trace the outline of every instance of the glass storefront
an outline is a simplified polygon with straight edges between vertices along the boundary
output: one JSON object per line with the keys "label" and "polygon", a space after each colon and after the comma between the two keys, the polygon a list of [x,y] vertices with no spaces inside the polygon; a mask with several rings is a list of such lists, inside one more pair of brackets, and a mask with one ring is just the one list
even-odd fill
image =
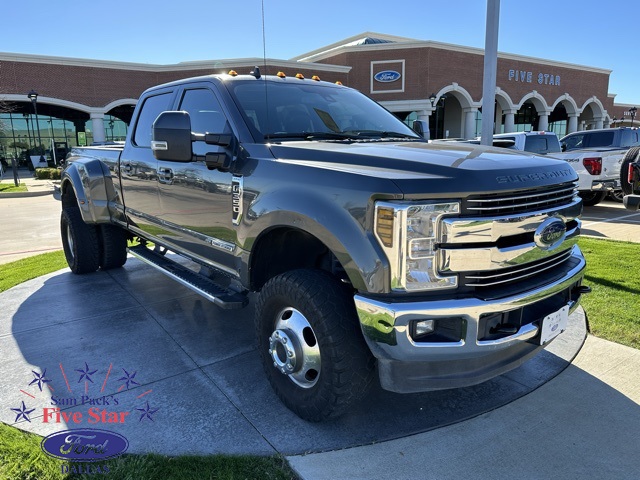
{"label": "glass storefront", "polygon": [[[71,119],[60,118],[45,113],[41,115],[39,105],[37,120],[35,114],[24,112],[25,108],[15,108],[10,112],[0,113],[0,158],[8,162],[12,158],[16,158],[20,166],[29,166],[29,157],[35,155],[44,155],[47,160],[57,165],[68,149],[79,144],[91,145],[94,141],[92,121],[70,114]],[[125,141],[128,125],[121,120],[111,115],[104,115],[104,137],[107,142]]]}

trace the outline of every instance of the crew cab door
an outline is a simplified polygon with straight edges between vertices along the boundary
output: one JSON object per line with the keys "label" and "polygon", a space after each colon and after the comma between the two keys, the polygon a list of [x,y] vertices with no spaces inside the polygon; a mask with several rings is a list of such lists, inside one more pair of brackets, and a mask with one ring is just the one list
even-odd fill
{"label": "crew cab door", "polygon": [[[203,156],[213,148],[202,141],[193,141],[194,161],[187,162],[158,161],[158,186],[161,210],[159,216],[166,233],[162,235],[163,241],[179,251],[183,251],[222,268],[231,266],[236,243],[235,229],[232,220],[232,173],[208,167],[204,160],[196,160],[196,156]],[[179,94],[178,110],[189,112],[192,133],[231,133],[227,117],[211,85],[207,83],[188,84]]]}
{"label": "crew cab door", "polygon": [[152,133],[152,124],[162,111],[170,110],[173,104],[174,94],[173,90],[168,89],[158,91],[142,100],[142,105],[134,124],[134,129],[129,138],[122,153],[119,166],[120,170],[120,178],[125,212],[132,229],[138,228],[148,235],[154,235],[158,230],[160,203],[158,195],[158,183],[157,161],[151,149]]}

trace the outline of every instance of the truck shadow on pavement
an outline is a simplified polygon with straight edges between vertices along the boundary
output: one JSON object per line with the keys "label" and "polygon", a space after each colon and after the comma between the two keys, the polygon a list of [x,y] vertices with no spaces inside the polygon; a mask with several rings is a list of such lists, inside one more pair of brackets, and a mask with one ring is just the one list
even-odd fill
{"label": "truck shadow on pavement", "polygon": [[[301,420],[281,404],[265,378],[255,346],[252,305],[240,311],[224,311],[137,260],[130,259],[123,269],[78,276],[64,270],[25,283],[1,294],[0,331],[1,421],[43,435],[72,428],[100,428],[116,432],[128,438],[130,453],[151,452],[166,454],[296,454],[325,451],[381,442],[426,431],[471,418],[511,402],[531,392],[563,371],[581,348],[587,331],[583,314],[573,313],[569,327],[549,348],[514,371],[477,386],[453,390],[403,395],[383,391],[376,383],[365,399],[343,418],[317,425]],[[21,410],[33,409],[28,420],[19,417]],[[74,422],[70,412],[80,412],[79,421]]]}

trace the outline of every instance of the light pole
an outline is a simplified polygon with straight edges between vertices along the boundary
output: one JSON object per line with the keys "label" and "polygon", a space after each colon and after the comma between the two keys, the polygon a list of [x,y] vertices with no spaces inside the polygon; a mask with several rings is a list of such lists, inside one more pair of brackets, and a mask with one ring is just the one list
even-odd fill
{"label": "light pole", "polygon": [[633,128],[633,124],[634,120],[637,110],[638,109],[634,106],[629,109],[629,113],[631,117],[631,125]]}
{"label": "light pole", "polygon": [[113,131],[115,122],[112,118],[109,122],[109,126],[111,133],[111,141],[114,141],[114,136]]}
{"label": "light pole", "polygon": [[44,157],[42,153],[42,145],[40,132],[38,116],[37,109],[37,102],[38,94],[35,90],[31,90],[26,96],[31,100],[33,106],[36,119],[37,130],[40,155],[40,163],[46,163]]}

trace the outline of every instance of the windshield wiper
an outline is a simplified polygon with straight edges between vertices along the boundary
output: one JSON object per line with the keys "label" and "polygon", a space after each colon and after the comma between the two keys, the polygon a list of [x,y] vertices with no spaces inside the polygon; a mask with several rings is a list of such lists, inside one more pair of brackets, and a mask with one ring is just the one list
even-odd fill
{"label": "windshield wiper", "polygon": [[293,139],[316,140],[324,140],[328,139],[333,140],[352,140],[356,138],[355,134],[349,133],[327,132],[303,132],[295,133],[278,132],[272,134],[264,135],[264,139],[284,139],[289,138]]}
{"label": "windshield wiper", "polygon": [[403,139],[420,140],[421,138],[415,135],[407,134],[398,132],[394,132],[371,130],[357,130],[353,131],[348,132],[360,138],[366,137],[367,138],[388,138]]}

